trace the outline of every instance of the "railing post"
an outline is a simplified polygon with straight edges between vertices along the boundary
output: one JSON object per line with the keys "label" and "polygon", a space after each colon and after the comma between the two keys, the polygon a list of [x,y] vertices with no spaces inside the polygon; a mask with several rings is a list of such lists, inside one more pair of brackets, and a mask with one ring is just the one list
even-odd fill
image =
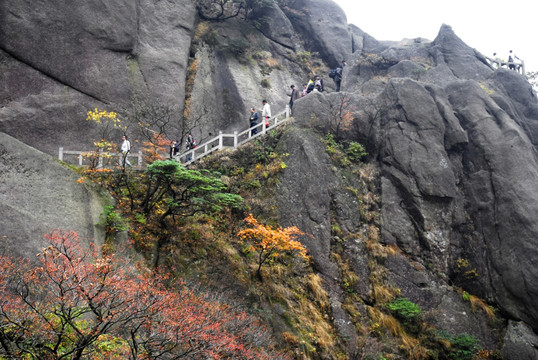
{"label": "railing post", "polygon": [[63,161],[63,147],[60,147],[59,150],[59,160],[62,161]]}
{"label": "railing post", "polygon": [[290,116],[290,111],[289,104],[287,104],[285,108],[286,119],[287,118],[291,117]]}
{"label": "railing post", "polygon": [[98,161],[98,163],[97,168],[101,169],[103,166],[103,158],[102,153],[103,155],[103,150],[101,147],[99,150]]}
{"label": "railing post", "polygon": [[83,160],[82,153],[79,153],[78,160],[79,158],[79,166],[82,166]]}
{"label": "railing post", "polygon": [[142,151],[139,150],[138,152],[138,156],[137,160],[138,162],[138,166],[141,167],[143,163]]}
{"label": "railing post", "polygon": [[234,131],[234,143],[233,148],[236,149],[237,149],[238,139],[238,132],[236,131]]}
{"label": "railing post", "polygon": [[223,140],[222,131],[219,131],[219,150],[223,148]]}
{"label": "railing post", "polygon": [[265,134],[266,132],[267,127],[267,123],[269,122],[268,118],[267,120],[264,120],[262,126],[262,134]]}

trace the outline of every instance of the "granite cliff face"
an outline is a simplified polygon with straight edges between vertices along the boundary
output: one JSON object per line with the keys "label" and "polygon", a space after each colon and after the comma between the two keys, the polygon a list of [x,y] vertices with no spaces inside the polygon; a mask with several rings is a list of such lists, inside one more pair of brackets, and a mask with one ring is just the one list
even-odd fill
{"label": "granite cliff face", "polygon": [[[347,233],[363,232],[356,198],[344,189],[357,186],[357,177],[333,166],[312,126],[313,119],[328,121],[332,109],[345,100],[353,110],[352,126],[339,133],[342,140],[362,142],[369,153],[368,160],[379,172],[372,184],[378,193],[381,215],[380,242],[399,248],[400,252],[386,259],[387,279],[408,298],[427,309],[432,323],[443,329],[476,334],[485,344],[503,346],[505,359],[535,359],[538,327],[538,272],[533,262],[538,256],[538,101],[530,86],[520,74],[504,69],[493,70],[482,55],[465,44],[444,24],[434,42],[417,39],[395,43],[379,42],[353,25],[348,26],[344,13],[331,0],[299,1],[266,9],[273,21],[256,25],[235,18],[210,24],[201,37],[194,1],[89,1],[75,7],[60,0],[41,2],[7,0],[0,4],[0,130],[39,150],[55,156],[59,145],[76,148],[90,145],[96,130],[84,120],[87,109],[98,107],[113,110],[129,106],[135,94],[141,94],[151,101],[177,109],[181,119],[186,98],[199,142],[219,130],[229,131],[245,129],[247,109],[269,99],[275,114],[287,105],[289,84],[301,85],[313,72],[322,73],[346,59],[341,93],[333,93],[331,79],[325,78],[327,91],[297,100],[294,108],[295,122],[279,146],[290,155],[276,195],[282,226],[294,225],[315,236],[306,243],[330,294],[332,311],[339,334],[347,340],[349,354],[356,352],[357,333],[342,305],[341,277],[330,254],[335,240],[330,227],[336,223]],[[360,279],[354,289],[365,302],[372,296],[366,246],[361,240],[344,242],[345,256]],[[504,344],[481,313],[472,313],[454,288],[460,287],[498,307],[507,322]],[[5,162],[24,164],[30,156],[20,143],[3,134],[3,177],[15,182],[25,172]],[[21,215],[7,200],[22,197],[3,188],[3,221]],[[248,39],[251,58],[237,54],[237,39]],[[30,231],[10,231],[10,237],[24,239]],[[463,261],[474,276],[461,276]],[[323,61],[317,64],[307,52],[317,52]],[[58,228],[65,223],[46,220],[42,223]],[[181,132],[180,122],[172,127],[173,137]],[[22,168],[40,172],[39,167],[27,165]],[[67,179],[72,175],[43,175]],[[33,196],[43,198],[42,191],[34,191]]]}
{"label": "granite cliff face", "polygon": [[7,0],[0,3],[0,117],[0,130],[50,154],[56,154],[60,145],[73,149],[80,149],[91,144],[96,131],[85,120],[87,111],[96,107],[117,110],[127,107],[137,95],[146,101],[176,107],[181,111],[185,92],[185,74],[195,19],[195,9],[192,1],[91,1],[75,5],[67,1],[42,2]]}

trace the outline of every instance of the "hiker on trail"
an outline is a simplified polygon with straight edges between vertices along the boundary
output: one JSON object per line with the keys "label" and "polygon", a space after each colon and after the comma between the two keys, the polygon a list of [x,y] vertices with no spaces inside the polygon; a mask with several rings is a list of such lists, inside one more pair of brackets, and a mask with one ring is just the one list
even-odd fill
{"label": "hiker on trail", "polygon": [[266,100],[263,100],[262,103],[263,103],[262,114],[262,120],[263,118],[266,122],[266,128],[268,125],[269,119],[271,116],[271,111],[270,106]]}
{"label": "hiker on trail", "polygon": [[294,101],[298,99],[299,97],[299,92],[295,87],[295,85],[292,85],[290,86],[292,90],[291,92],[289,104],[290,112],[291,114],[293,107]]}
{"label": "hiker on trail", "polygon": [[493,54],[493,57],[495,64],[496,67],[499,68],[502,66],[503,61],[498,55],[495,51]]}
{"label": "hiker on trail", "polygon": [[[196,148],[196,142],[194,138],[191,133],[191,132],[187,131],[185,136],[186,138],[186,149],[189,150]],[[191,161],[192,157],[192,153],[188,153],[185,158],[186,162],[187,162]]]}
{"label": "hiker on trail", "polygon": [[324,90],[324,88],[323,81],[319,75],[318,74],[315,78],[314,84],[314,88],[318,90],[319,92],[323,92]]}
{"label": "hiker on trail", "polygon": [[340,87],[342,79],[343,68],[345,67],[346,63],[344,60],[341,67],[340,66],[335,69],[333,79],[335,83],[335,91],[338,92],[340,91]]}
{"label": "hiker on trail", "polygon": [[250,109],[250,116],[249,120],[250,124],[250,128],[252,128],[251,132],[251,136],[255,135],[258,131],[257,127],[253,127],[257,125],[257,123],[259,116],[258,114],[252,106]]}
{"label": "hiker on trail", "polygon": [[125,167],[125,164],[130,165],[128,166],[132,167],[132,165],[128,159],[128,155],[131,149],[131,145],[126,135],[122,135],[122,142],[121,149],[122,155],[119,161],[120,166]]}
{"label": "hiker on trail", "polygon": [[307,92],[307,84],[303,84],[303,88],[301,96],[302,97],[306,96]]}
{"label": "hiker on trail", "polygon": [[313,80],[309,80],[309,82],[307,84],[307,94],[308,94],[314,90],[315,84],[314,86],[314,82]]}
{"label": "hiker on trail", "polygon": [[173,140],[170,145],[170,159],[171,159],[175,158],[180,151],[180,142],[175,140]]}
{"label": "hiker on trail", "polygon": [[508,56],[509,69],[514,70],[518,69],[517,68],[516,64],[516,60],[520,60],[511,49]]}

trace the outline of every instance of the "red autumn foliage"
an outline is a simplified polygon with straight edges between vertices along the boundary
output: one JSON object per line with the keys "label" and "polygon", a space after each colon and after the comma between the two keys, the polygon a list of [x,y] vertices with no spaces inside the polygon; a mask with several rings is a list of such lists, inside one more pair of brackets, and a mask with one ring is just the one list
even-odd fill
{"label": "red autumn foliage", "polygon": [[152,163],[157,160],[163,160],[165,159],[163,155],[167,153],[168,148],[169,150],[171,141],[170,140],[166,140],[163,134],[153,133],[151,139],[143,141],[144,149],[143,147],[144,159],[145,163]]}
{"label": "red autumn foliage", "polygon": [[54,232],[46,237],[50,243],[38,256],[39,264],[35,266],[26,261],[0,256],[0,358],[35,359],[222,359],[276,359],[282,356],[260,348],[267,343],[268,333],[245,312],[236,311],[225,305],[202,298],[181,284],[170,288],[171,279],[159,274],[145,272],[113,256],[101,255],[95,247],[83,248],[75,232]]}

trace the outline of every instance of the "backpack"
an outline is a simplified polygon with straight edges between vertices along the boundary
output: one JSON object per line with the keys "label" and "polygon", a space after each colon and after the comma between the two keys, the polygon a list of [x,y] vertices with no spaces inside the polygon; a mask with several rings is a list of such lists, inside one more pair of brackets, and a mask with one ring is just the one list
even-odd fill
{"label": "backpack", "polygon": [[192,149],[196,148],[196,141],[192,135],[189,135],[187,139],[187,147],[188,149]]}
{"label": "backpack", "polygon": [[328,78],[335,78],[335,77],[337,73],[337,69],[331,69],[329,72],[328,76],[330,77]]}

